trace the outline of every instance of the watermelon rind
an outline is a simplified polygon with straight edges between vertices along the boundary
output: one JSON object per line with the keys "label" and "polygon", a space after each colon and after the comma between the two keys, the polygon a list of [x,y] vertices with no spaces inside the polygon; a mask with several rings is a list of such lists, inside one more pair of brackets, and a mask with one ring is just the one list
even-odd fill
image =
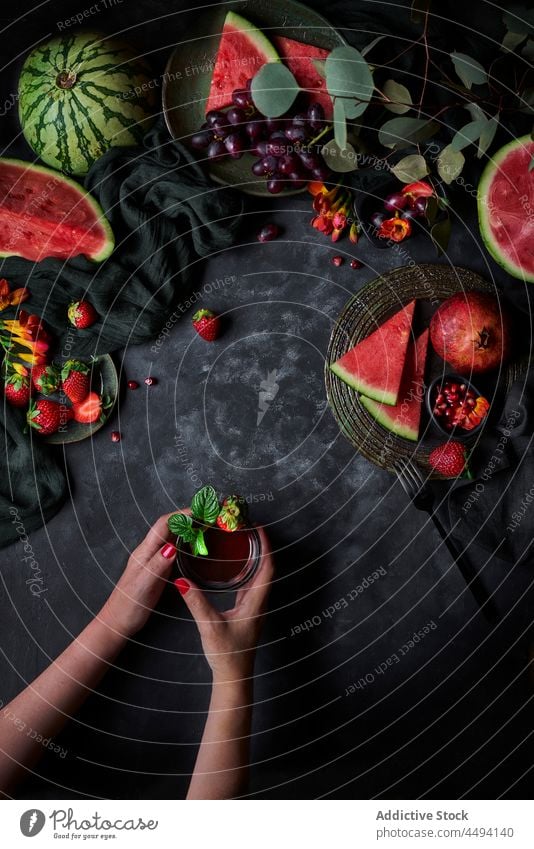
{"label": "watermelon rind", "polygon": [[364,395],[360,394],[359,399],[362,404],[379,424],[396,435],[412,441],[417,441],[418,437],[418,432],[413,429],[394,422],[391,417],[387,416],[384,409],[379,406],[379,402],[375,402],[374,400],[369,398]]}
{"label": "watermelon rind", "polygon": [[[479,227],[486,248],[495,260],[499,264],[511,275],[519,279],[529,282],[534,282],[534,273],[529,273],[518,263],[512,261],[500,251],[491,232],[490,219],[491,211],[486,200],[491,183],[506,157],[518,147],[532,146],[532,138],[527,135],[509,142],[493,155],[484,170],[479,182],[477,196]],[[532,172],[525,175],[526,179],[532,176]]]}
{"label": "watermelon rind", "polygon": [[350,372],[345,369],[337,363],[333,363],[330,367],[331,371],[352,388],[359,392],[364,394],[368,397],[380,402],[390,405],[395,405],[396,401],[396,396],[393,392],[389,392],[382,390],[378,390],[373,386],[360,379],[358,379]]}
{"label": "watermelon rind", "polygon": [[243,35],[253,43],[257,50],[265,55],[266,61],[281,62],[281,59],[273,44],[261,30],[249,21],[237,13],[230,10],[226,16],[225,23],[234,28],[241,31]]}
{"label": "watermelon rind", "polygon": [[[80,32],[57,36],[36,46],[25,59],[18,82],[19,119],[24,137],[32,149],[47,165],[72,175],[84,176],[95,161],[112,146],[128,146],[140,144],[155,118],[156,96],[154,77],[147,63],[131,46],[119,39],[110,38],[96,31]],[[68,85],[59,83],[61,76],[73,79]]]}
{"label": "watermelon rind", "polygon": [[[49,180],[51,176],[56,180],[69,186],[74,189],[81,199],[87,202],[93,211],[96,219],[104,231],[104,239],[101,249],[95,254],[83,254],[95,262],[101,262],[109,257],[115,246],[115,241],[113,231],[98,202],[75,181],[61,173],[45,167],[17,159],[7,158],[0,158],[0,170],[3,163],[19,168],[25,171],[29,170],[41,174]],[[21,254],[10,251],[0,251],[0,259]]]}

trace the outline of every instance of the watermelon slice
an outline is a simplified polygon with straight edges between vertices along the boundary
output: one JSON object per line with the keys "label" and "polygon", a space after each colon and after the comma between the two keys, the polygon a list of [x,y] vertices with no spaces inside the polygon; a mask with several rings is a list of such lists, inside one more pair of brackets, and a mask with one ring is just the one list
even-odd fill
{"label": "watermelon slice", "polygon": [[331,119],[333,112],[333,105],[332,100],[326,89],[325,79],[320,75],[315,66],[313,60],[325,60],[330,51],[325,49],[305,44],[287,37],[280,36],[273,39],[275,45],[284,61],[295,77],[301,88],[309,93],[311,102],[319,102],[323,108],[327,119]]}
{"label": "watermelon slice", "polygon": [[360,400],[362,404],[380,424],[390,431],[397,435],[413,441],[418,440],[420,423],[422,403],[424,396],[424,376],[428,344],[429,332],[427,328],[415,342],[411,339],[408,348],[399,394],[399,400],[395,406],[389,406],[360,395]]}
{"label": "watermelon slice", "polygon": [[513,276],[534,283],[534,170],[528,170],[534,153],[534,141],[527,135],[506,145],[495,154],[486,167],[479,183],[477,195],[480,230],[487,248],[494,258],[499,263]]}
{"label": "watermelon slice", "polygon": [[36,262],[47,257],[66,259],[82,254],[95,261],[102,261],[112,252],[114,245],[113,233],[98,203],[75,182],[50,169],[22,161],[0,158],[0,257],[19,256]]}
{"label": "watermelon slice", "polygon": [[235,89],[244,89],[248,79],[252,78],[265,63],[275,61],[279,62],[280,58],[273,45],[265,35],[251,23],[234,12],[228,12],[225,19],[212,77],[209,95],[206,105],[206,112],[223,108],[232,104],[232,94]]}
{"label": "watermelon slice", "polygon": [[396,405],[410,336],[415,305],[415,299],[389,319],[381,326],[330,366],[331,370],[352,388],[381,403]]}

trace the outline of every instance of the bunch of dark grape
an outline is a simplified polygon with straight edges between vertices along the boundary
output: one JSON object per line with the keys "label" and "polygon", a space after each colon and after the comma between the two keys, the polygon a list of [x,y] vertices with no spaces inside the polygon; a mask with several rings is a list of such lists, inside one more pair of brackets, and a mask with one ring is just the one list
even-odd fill
{"label": "bunch of dark grape", "polygon": [[218,160],[228,156],[238,160],[245,153],[252,153],[259,157],[252,165],[253,175],[267,178],[267,188],[270,193],[277,194],[287,185],[293,188],[302,188],[310,180],[326,180],[331,173],[319,151],[314,149],[313,140],[326,127],[324,111],[320,103],[311,103],[306,112],[279,118],[268,118],[258,112],[252,101],[249,79],[246,89],[234,90],[232,97],[233,105],[226,112],[214,110],[207,113],[206,122],[191,139],[192,146],[199,150],[206,150],[208,159]]}

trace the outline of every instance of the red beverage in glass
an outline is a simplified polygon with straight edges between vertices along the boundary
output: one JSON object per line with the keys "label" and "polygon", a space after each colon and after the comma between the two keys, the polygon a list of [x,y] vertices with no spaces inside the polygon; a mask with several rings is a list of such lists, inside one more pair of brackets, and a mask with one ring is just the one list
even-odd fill
{"label": "red beverage in glass", "polygon": [[179,543],[177,558],[179,567],[184,577],[189,578],[200,587],[207,590],[235,590],[250,580],[257,570],[260,561],[261,543],[257,531],[253,528],[249,528],[228,532],[214,526],[207,529],[204,534],[208,555],[193,555],[189,544]]}

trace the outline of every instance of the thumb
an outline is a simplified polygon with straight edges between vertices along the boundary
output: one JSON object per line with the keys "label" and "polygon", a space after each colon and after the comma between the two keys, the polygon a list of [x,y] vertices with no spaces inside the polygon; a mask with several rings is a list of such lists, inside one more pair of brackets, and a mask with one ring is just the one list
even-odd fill
{"label": "thumb", "polygon": [[213,621],[219,619],[219,615],[209,602],[203,592],[190,580],[180,577],[173,582],[175,586],[182,596],[184,601],[201,631],[204,623]]}

